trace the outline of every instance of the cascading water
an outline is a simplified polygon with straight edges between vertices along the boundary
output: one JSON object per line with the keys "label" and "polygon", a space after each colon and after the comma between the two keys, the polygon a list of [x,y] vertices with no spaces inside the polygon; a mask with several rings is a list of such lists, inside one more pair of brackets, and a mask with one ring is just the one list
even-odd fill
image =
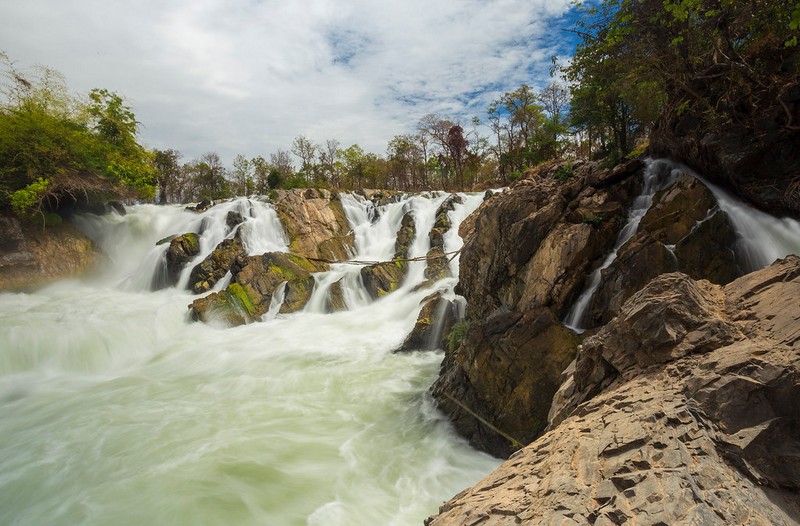
{"label": "cascading water", "polygon": [[[218,205],[200,215],[174,207],[136,206],[125,216],[85,216],[78,223],[109,255],[109,270],[89,280],[61,282],[31,294],[0,294],[0,501],[0,523],[21,525],[62,524],[232,524],[329,525],[420,524],[441,502],[497,466],[497,461],[473,450],[454,435],[425,395],[437,372],[442,353],[393,354],[414,323],[422,300],[430,291],[405,288],[369,304],[357,305],[351,310],[325,314],[306,311],[226,330],[186,320],[187,305],[196,297],[178,287],[149,291],[164,246],[154,246],[159,239],[185,232],[202,232],[204,254],[232,232],[223,227],[228,210],[239,211],[245,219],[242,236],[249,252],[286,248],[284,233],[271,219],[271,207],[256,200],[240,200]],[[359,256],[389,260],[403,209],[436,210],[406,201],[382,207],[379,222],[354,222]],[[450,215],[453,224],[481,201],[467,195]],[[342,285],[345,293],[357,294],[359,284],[352,280]],[[391,231],[390,244],[371,227]],[[272,298],[280,305],[279,290]]]}
{"label": "cascading water", "polygon": [[711,191],[720,209],[728,215],[737,237],[734,249],[741,272],[746,273],[761,269],[778,259],[790,254],[800,254],[800,221],[789,218],[777,218],[750,206],[720,187],[710,183],[686,166],[669,160],[649,160],[643,173],[644,183],[641,195],[636,198],[629,213],[628,221],[621,231],[611,252],[593,272],[585,289],[573,305],[564,321],[565,325],[579,333],[584,331],[586,312],[602,280],[602,271],[610,266],[616,258],[620,248],[631,239],[636,232],[640,222],[651,206],[653,197],[657,191],[670,185],[682,173],[696,178]]}
{"label": "cascading water", "polygon": [[661,163],[655,162],[648,162],[643,174],[643,187],[640,195],[636,197],[629,212],[626,223],[618,235],[612,250],[598,267],[592,273],[589,279],[588,284],[571,308],[563,322],[566,326],[579,333],[584,332],[585,328],[584,324],[587,310],[602,280],[602,271],[609,267],[616,258],[620,248],[636,234],[640,222],[647,212],[652,204],[653,197],[658,190],[674,181],[675,175]]}

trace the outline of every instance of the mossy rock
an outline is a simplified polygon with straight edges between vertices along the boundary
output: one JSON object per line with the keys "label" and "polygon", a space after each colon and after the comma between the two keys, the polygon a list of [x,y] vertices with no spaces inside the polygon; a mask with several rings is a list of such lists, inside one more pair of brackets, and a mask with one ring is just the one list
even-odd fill
{"label": "mossy rock", "polygon": [[186,233],[173,238],[169,242],[169,246],[166,252],[166,272],[164,276],[158,283],[154,282],[152,287],[155,289],[162,288],[166,286],[172,286],[176,284],[185,265],[199,254],[200,249],[199,236],[195,233]]}
{"label": "mossy rock", "polygon": [[226,239],[219,243],[215,249],[200,263],[193,268],[190,277],[188,286],[193,292],[197,294],[205,292],[209,290],[232,269],[233,265],[238,258],[245,256],[245,248],[237,236],[230,239]]}
{"label": "mossy rock", "polygon": [[195,300],[190,306],[191,316],[194,320],[206,322],[221,321],[230,326],[236,326],[246,324],[256,320],[259,314],[252,300],[241,285],[233,283],[226,290]]}
{"label": "mossy rock", "polygon": [[360,272],[365,288],[373,300],[395,291],[400,285],[406,274],[407,268],[407,263],[403,261],[395,260],[387,262],[383,262],[363,267]]}

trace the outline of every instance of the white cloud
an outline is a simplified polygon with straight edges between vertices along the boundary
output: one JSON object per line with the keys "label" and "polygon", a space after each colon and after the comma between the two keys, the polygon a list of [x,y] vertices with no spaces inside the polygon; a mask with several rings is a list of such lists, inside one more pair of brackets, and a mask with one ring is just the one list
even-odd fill
{"label": "white cloud", "polygon": [[317,142],[336,137],[344,146],[356,142],[366,149],[381,153],[392,135],[410,132],[420,117],[433,111],[464,120],[484,110],[492,99],[524,82],[537,86],[546,83],[550,55],[568,52],[552,23],[568,9],[568,0],[283,0],[199,0],[119,2],[92,0],[32,0],[25,2],[4,2],[0,7],[0,48],[25,67],[39,62],[63,72],[71,88],[84,93],[93,87],[106,87],[127,96],[143,126],[142,141],[154,147],[179,149],[189,158],[214,150],[230,161],[236,152],[251,156],[289,148],[293,137],[303,133]]}

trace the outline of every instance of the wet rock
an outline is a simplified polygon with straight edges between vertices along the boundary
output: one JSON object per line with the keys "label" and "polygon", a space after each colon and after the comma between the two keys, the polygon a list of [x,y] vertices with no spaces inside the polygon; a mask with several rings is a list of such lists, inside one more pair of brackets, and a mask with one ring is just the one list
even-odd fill
{"label": "wet rock", "polygon": [[454,324],[459,321],[459,304],[454,300],[449,300],[443,297],[440,292],[424,299],[424,303],[414,327],[397,352],[422,351],[446,348],[446,338]]}
{"label": "wet rock", "polygon": [[162,288],[165,286],[173,286],[177,283],[184,266],[195,257],[199,254],[200,247],[198,234],[193,233],[186,233],[172,239],[167,250],[165,255],[166,263],[166,278],[165,283],[160,284],[154,283],[152,288]]}
{"label": "wet rock", "polygon": [[228,232],[232,231],[235,227],[244,222],[244,218],[240,212],[231,210],[227,213],[226,218],[226,225],[228,229]]}
{"label": "wet rock", "polygon": [[734,248],[736,243],[736,234],[727,214],[720,210],[716,210],[711,216],[697,224],[693,230],[677,243],[675,251],[679,269],[696,279],[707,279],[714,283],[724,285],[729,283],[741,275],[736,259]]}
{"label": "wet rock", "polygon": [[[547,417],[553,395],[557,390],[561,372],[575,357],[577,342],[575,335],[563,326],[550,310],[540,308],[524,312],[498,313],[485,320],[471,322],[464,341],[458,349],[446,352],[440,375],[430,390],[439,407],[450,417],[457,431],[474,445],[499,457],[505,457],[540,434],[547,424]],[[485,425],[481,420],[490,423],[494,429]]]}
{"label": "wet rock", "polygon": [[441,204],[437,210],[434,224],[429,234],[430,249],[427,254],[426,268],[424,272],[425,278],[434,281],[446,278],[451,276],[452,272],[450,268],[450,258],[445,254],[444,243],[444,237],[453,225],[448,214],[455,209],[455,204],[460,204],[464,200],[458,195],[451,195]]}
{"label": "wet rock", "polygon": [[713,195],[700,181],[688,175],[681,174],[674,183],[667,188],[656,193],[653,198],[653,204],[641,221],[639,227],[639,231],[646,232],[654,239],[666,245],[675,245],[695,228],[696,224],[708,217],[709,213],[716,205]]}
{"label": "wet rock", "polygon": [[211,290],[217,282],[223,278],[231,269],[238,258],[243,258],[246,254],[244,247],[238,236],[234,236],[236,237],[223,240],[217,246],[204,260],[193,268],[190,275],[188,286],[196,295]]}
{"label": "wet rock", "polygon": [[201,213],[207,210],[216,204],[210,200],[203,200],[193,206],[188,206],[184,208],[188,211],[191,211]]}
{"label": "wet rock", "polygon": [[326,312],[334,312],[347,310],[347,305],[345,301],[343,286],[343,279],[340,279],[331,285],[328,291],[328,295],[326,299]]}
{"label": "wet rock", "polygon": [[363,267],[360,272],[362,281],[367,292],[374,299],[379,298],[396,290],[401,285],[406,273],[408,263],[403,261],[390,261],[388,262],[383,262]]}
{"label": "wet rock", "polygon": [[354,251],[354,236],[338,196],[326,190],[310,189],[294,189],[290,190],[278,190],[274,205],[290,240],[289,251],[304,257],[319,258],[334,261],[347,260]]}
{"label": "wet rock", "polygon": [[312,273],[327,270],[327,265],[291,254],[276,252],[271,252],[263,255],[238,258],[232,269],[233,275],[231,285],[225,290],[194,301],[190,306],[191,317],[196,320],[206,321],[221,320],[228,325],[233,326],[252,322],[257,320],[268,311],[273,295],[281,284],[286,283],[284,291],[285,297],[279,312],[283,313],[294,312],[305,306],[313,291],[314,281]]}
{"label": "wet rock", "polygon": [[678,263],[674,254],[662,243],[643,233],[636,236],[621,248],[615,261],[601,273],[602,277],[601,285],[596,292],[590,305],[585,325],[591,327],[598,327],[608,322],[619,313],[623,303],[652,279],[662,274],[677,271]]}
{"label": "wet rock", "polygon": [[409,256],[409,250],[415,238],[416,232],[416,228],[414,218],[412,212],[407,212],[402,218],[400,227],[396,236],[394,259],[407,259]]}

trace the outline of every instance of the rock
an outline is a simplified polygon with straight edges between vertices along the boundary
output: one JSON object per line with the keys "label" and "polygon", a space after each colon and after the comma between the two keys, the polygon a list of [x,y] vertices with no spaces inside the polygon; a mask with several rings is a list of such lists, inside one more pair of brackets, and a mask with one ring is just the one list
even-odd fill
{"label": "rock", "polygon": [[244,222],[244,218],[240,212],[231,210],[227,213],[226,218],[226,225],[228,228],[228,232],[232,231],[235,227]]}
{"label": "rock", "polygon": [[708,217],[695,226],[693,230],[676,244],[675,253],[679,270],[686,273],[696,279],[707,279],[714,283],[724,285],[729,283],[741,275],[733,248],[736,243],[736,234],[727,214],[721,210],[717,210]]}
{"label": "rock", "polygon": [[550,430],[516,454],[486,478],[441,506],[439,514],[425,523],[434,526],[478,524],[760,524],[791,525],[800,522],[798,462],[800,458],[800,420],[796,401],[800,395],[800,315],[796,300],[800,287],[800,258],[793,255],[761,271],[739,278],[724,288],[680,274],[660,276],[626,302],[618,318],[585,341],[574,364],[565,373],[575,391],[593,390],[565,413],[554,410]]}
{"label": "rock", "polygon": [[451,276],[452,272],[450,268],[450,258],[445,254],[444,243],[444,237],[453,225],[448,214],[455,209],[455,205],[464,202],[458,194],[449,196],[437,209],[435,222],[429,234],[430,249],[427,254],[427,264],[424,273],[425,278],[434,281],[446,278]]}
{"label": "rock", "polygon": [[204,260],[192,269],[189,279],[188,288],[192,290],[196,295],[211,290],[217,282],[223,278],[231,269],[236,261],[246,255],[244,247],[239,237],[235,236],[234,238],[223,239],[217,246]]}
{"label": "rock", "polygon": [[354,251],[354,236],[338,196],[326,190],[308,189],[292,189],[290,190],[278,190],[274,205],[290,240],[289,248],[291,252],[304,257],[326,259],[332,261],[347,260]]}
{"label": "rock", "polygon": [[362,281],[367,292],[374,299],[379,298],[396,290],[401,285],[407,269],[407,262],[401,261],[390,261],[388,262],[383,262],[363,267],[360,272]]}
{"label": "rock", "polygon": [[700,181],[688,175],[681,174],[674,183],[654,195],[652,205],[640,222],[639,231],[648,233],[652,238],[666,245],[674,245],[687,236],[697,223],[705,219],[716,205],[713,195]]}
{"label": "rock", "polygon": [[402,218],[400,227],[396,236],[394,259],[407,259],[409,256],[409,250],[414,241],[416,233],[415,221],[412,212],[407,212]]}
{"label": "rock", "polygon": [[414,327],[397,352],[422,351],[446,348],[446,338],[454,324],[459,321],[459,304],[454,300],[449,300],[444,298],[440,292],[424,299],[422,307]]}
{"label": "rock", "polygon": [[[573,333],[562,326],[560,322],[549,310],[540,308],[524,312],[498,313],[485,320],[471,322],[464,341],[458,349],[446,352],[440,375],[430,390],[439,407],[450,417],[457,431],[475,446],[496,456],[505,457],[540,434],[547,425],[547,415],[562,372],[575,356],[577,341]],[[472,415],[474,414],[512,439],[503,436]]]}
{"label": "rock", "polygon": [[347,310],[347,305],[345,301],[343,286],[343,278],[338,280],[331,285],[328,291],[328,295],[326,299],[326,312],[334,312]]}
{"label": "rock", "polygon": [[29,290],[62,279],[79,277],[90,271],[103,258],[94,243],[68,222],[45,228],[40,224],[23,222],[14,217],[0,215],[0,291]]}
{"label": "rock", "polygon": [[109,201],[106,205],[106,207],[109,211],[113,211],[122,216],[126,216],[127,212],[122,202],[116,201]]}
{"label": "rock", "polygon": [[739,275],[733,251],[735,234],[726,214],[718,210],[713,195],[698,179],[682,173],[671,185],[655,194],[652,205],[640,222],[637,233],[619,250],[616,260],[602,272],[602,284],[593,298],[583,322],[584,326],[592,328],[601,326],[618,314],[623,302],[653,278],[661,274],[676,271],[685,272],[697,279],[708,279],[715,283],[726,284]]}
{"label": "rock", "polygon": [[[800,218],[800,189],[796,182],[800,167],[800,149],[796,146],[800,140],[800,132],[785,126],[788,108],[793,107],[796,116],[798,101],[789,102],[785,97],[792,91],[797,92],[797,79],[780,87],[784,95],[773,93],[756,103],[750,97],[747,103],[737,105],[736,112],[740,116],[736,125],[718,121],[717,112],[707,112],[708,100],[713,106],[730,96],[729,92],[713,94],[714,85],[702,87],[710,91],[702,103],[696,102],[678,111],[674,108],[668,108],[657,121],[651,134],[649,151],[650,155],[666,157],[686,164],[702,175],[729,188],[746,200],[775,215],[790,215]],[[718,87],[727,85],[719,82]]]}
{"label": "rock", "polygon": [[673,272],[678,269],[678,263],[673,253],[661,242],[654,239],[648,234],[643,233],[637,235],[622,247],[613,263],[601,272],[601,283],[590,304],[587,317],[583,322],[586,327],[598,327],[608,322],[618,314],[623,303],[652,279],[664,273]]}
{"label": "rock", "polygon": [[644,168],[644,162],[640,159],[636,158],[622,162],[610,170],[593,170],[589,172],[588,183],[595,188],[604,188],[621,182],[637,173]]}
{"label": "rock", "polygon": [[498,456],[505,456],[514,450],[513,441],[526,443],[534,439],[545,427],[552,397],[560,382],[561,373],[575,356],[577,341],[575,335],[559,323],[581,288],[591,265],[609,251],[638,182],[631,178],[622,185],[600,189],[587,185],[588,174],[597,167],[590,163],[575,165],[566,177],[558,176],[565,163],[550,163],[481,205],[475,214],[473,234],[466,241],[461,254],[460,279],[456,291],[466,297],[470,329],[458,350],[446,354],[439,377],[431,390],[437,404],[454,422],[455,429],[477,447]]}
{"label": "rock", "polygon": [[207,210],[212,207],[215,203],[209,200],[203,200],[193,206],[188,206],[184,208],[188,211],[191,211],[201,213]]}
{"label": "rock", "polygon": [[327,265],[309,260],[295,255],[277,252],[272,252],[259,256],[239,257],[233,266],[232,282],[226,290],[195,300],[189,307],[193,319],[207,322],[219,319],[231,326],[254,322],[269,310],[273,294],[285,281],[284,300],[279,312],[284,313],[295,312],[305,306],[313,290],[314,279],[311,273],[327,270]]}
{"label": "rock", "polygon": [[200,247],[198,234],[192,233],[186,233],[172,239],[167,250],[165,255],[166,265],[166,274],[165,278],[155,277],[152,287],[154,289],[164,288],[166,286],[173,286],[178,282],[181,272],[186,264],[199,254]]}

